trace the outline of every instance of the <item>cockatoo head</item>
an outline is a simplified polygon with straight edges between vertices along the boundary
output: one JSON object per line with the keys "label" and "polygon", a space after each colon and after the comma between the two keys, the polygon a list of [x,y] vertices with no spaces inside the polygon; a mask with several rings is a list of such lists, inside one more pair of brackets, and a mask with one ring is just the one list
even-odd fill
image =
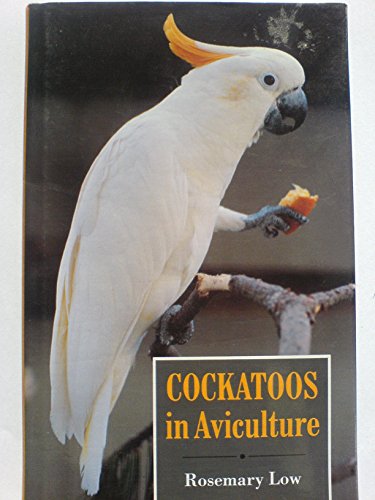
{"label": "cockatoo head", "polygon": [[176,25],[171,13],[164,24],[164,29],[170,48],[174,54],[190,63],[195,69],[188,74],[189,82],[197,82],[209,91],[224,99],[228,99],[242,106],[247,102],[257,106],[257,111],[263,112],[264,120],[260,127],[279,135],[294,131],[304,122],[307,110],[307,99],[302,89],[305,79],[304,71],[300,63],[292,56],[282,51],[276,49],[260,47],[229,47],[208,44],[191,39],[182,33]]}

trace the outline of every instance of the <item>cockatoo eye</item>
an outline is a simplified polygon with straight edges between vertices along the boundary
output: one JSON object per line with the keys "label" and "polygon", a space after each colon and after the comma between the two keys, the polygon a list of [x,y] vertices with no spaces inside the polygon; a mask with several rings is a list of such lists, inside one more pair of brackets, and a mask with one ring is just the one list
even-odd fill
{"label": "cockatoo eye", "polygon": [[272,74],[268,74],[264,76],[263,80],[266,85],[271,86],[275,83],[275,78]]}
{"label": "cockatoo eye", "polygon": [[261,85],[266,89],[270,90],[274,90],[277,88],[278,84],[278,80],[277,76],[271,73],[266,73],[261,76],[260,81]]}

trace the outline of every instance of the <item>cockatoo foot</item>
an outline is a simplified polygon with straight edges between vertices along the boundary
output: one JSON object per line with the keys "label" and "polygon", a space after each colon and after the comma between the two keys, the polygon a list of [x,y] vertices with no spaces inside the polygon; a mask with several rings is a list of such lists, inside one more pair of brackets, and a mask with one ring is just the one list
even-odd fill
{"label": "cockatoo foot", "polygon": [[187,343],[192,337],[194,333],[194,323],[192,320],[185,328],[181,329],[175,330],[171,322],[176,314],[180,311],[181,307],[180,305],[173,305],[165,312],[161,318],[159,328],[158,334],[158,338],[161,344],[167,346],[175,344],[181,345]]}
{"label": "cockatoo foot", "polygon": [[290,228],[289,224],[285,221],[283,217],[287,217],[296,221],[300,224],[304,224],[308,222],[308,218],[288,207],[277,205],[275,206],[266,206],[254,214],[248,215],[245,219],[245,226],[244,230],[248,229],[252,229],[256,227],[260,227],[266,237],[271,238],[277,237],[280,231],[287,232]]}

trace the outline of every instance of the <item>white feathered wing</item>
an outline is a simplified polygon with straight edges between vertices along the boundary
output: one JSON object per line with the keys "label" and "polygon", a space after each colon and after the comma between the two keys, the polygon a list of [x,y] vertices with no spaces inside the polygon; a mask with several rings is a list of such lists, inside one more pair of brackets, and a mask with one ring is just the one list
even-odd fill
{"label": "white feathered wing", "polygon": [[[188,283],[196,269],[187,273],[182,272],[185,260],[191,262],[191,247],[184,242],[191,239],[187,214],[189,196],[185,174],[166,142],[168,133],[155,126],[150,118],[144,120],[142,115],[129,123],[114,136],[96,159],[82,187],[73,221],[60,268],[50,367],[52,392],[51,421],[54,432],[62,443],[73,434],[82,447],[81,461],[82,487],[92,495],[98,490],[102,458],[109,414],[118,397],[134,359],[145,329],[171,305]],[[193,266],[199,266],[202,258],[198,256],[197,263]],[[197,253],[204,255],[206,247]]]}

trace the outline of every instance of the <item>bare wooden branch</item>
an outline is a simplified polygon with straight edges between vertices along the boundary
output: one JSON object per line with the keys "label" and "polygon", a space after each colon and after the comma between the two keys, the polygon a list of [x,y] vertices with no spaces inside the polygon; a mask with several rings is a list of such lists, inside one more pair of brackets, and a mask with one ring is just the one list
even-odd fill
{"label": "bare wooden branch", "polygon": [[320,305],[322,309],[326,310],[331,307],[344,300],[350,299],[354,296],[355,286],[353,283],[348,285],[339,287],[335,289],[329,291],[323,292],[318,292],[311,295],[312,299],[319,305]]}
{"label": "bare wooden branch", "polygon": [[262,280],[249,277],[242,275],[236,275],[231,278],[229,286],[231,292],[235,295],[241,296],[254,302],[266,308],[269,312],[273,311],[279,299],[286,290],[281,286],[267,283]]}
{"label": "bare wooden branch", "polygon": [[280,339],[279,354],[288,354],[301,355],[310,353],[312,327],[318,313],[331,307],[344,300],[352,299],[354,295],[354,285],[350,284],[324,292],[319,292],[309,295],[297,294],[291,290],[253,278],[242,275],[222,275],[214,276],[203,274],[198,274],[195,288],[180,308],[162,319],[163,328],[168,330],[168,334],[161,335],[159,330],[155,341],[150,351],[150,356],[178,356],[177,350],[171,344],[182,344],[188,342],[193,335],[189,324],[202,308],[206,306],[213,294],[220,292],[226,292],[234,296],[240,296],[252,301],[266,308],[274,319]]}

